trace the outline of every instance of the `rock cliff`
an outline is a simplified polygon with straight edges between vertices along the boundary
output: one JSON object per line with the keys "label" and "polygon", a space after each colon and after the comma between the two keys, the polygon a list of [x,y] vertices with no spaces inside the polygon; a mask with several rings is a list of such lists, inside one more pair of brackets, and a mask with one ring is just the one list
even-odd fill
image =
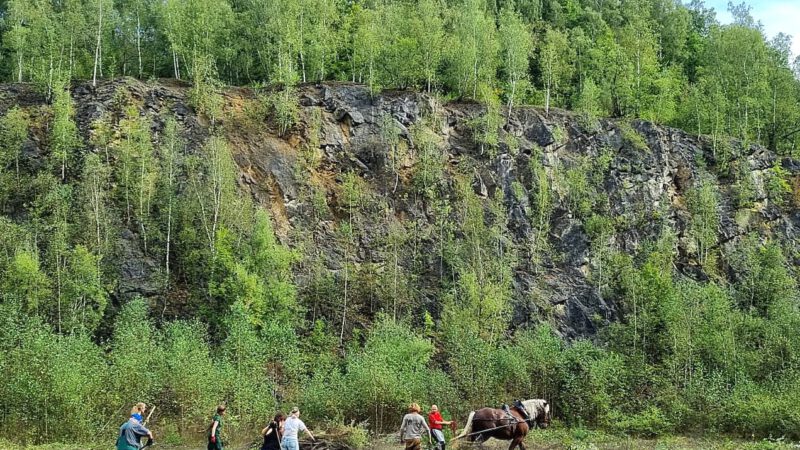
{"label": "rock cliff", "polygon": [[[447,228],[451,238],[443,238],[442,216],[459,222],[459,189],[468,186],[487,212],[487,226],[500,220],[496,244],[512,254],[511,328],[548,320],[566,337],[592,336],[622,311],[603,277],[604,255],[617,252],[636,256],[668,230],[675,236],[676,270],[695,279],[714,277],[737,278],[726,257],[746,235],[779,240],[792,258],[797,253],[800,218],[789,191],[776,198],[769,187],[777,176],[791,189],[800,170],[798,161],[778,158],[761,147],[691,135],[683,131],[642,121],[596,120],[562,110],[517,107],[508,118],[503,110],[496,142],[479,136],[486,109],[476,103],[445,103],[416,92],[394,91],[371,95],[367,87],[349,84],[324,84],[298,87],[299,120],[282,134],[271,118],[250,112],[257,96],[248,89],[224,90],[224,114],[213,125],[228,138],[240,172],[238,186],[271,213],[279,239],[307,256],[294,272],[302,291],[310,285],[313,261],[337,280],[348,262],[355,271],[370,266],[351,281],[350,290],[362,297],[357,307],[368,317],[381,293],[358,285],[381,275],[391,265],[401,267],[410,296],[407,307],[418,313],[429,311],[436,320],[445,291],[442,280],[453,276],[442,250],[444,240],[465,238],[460,227]],[[90,152],[91,122],[116,109],[117,94],[124,91],[150,120],[154,139],[158,139],[168,115],[174,115],[182,125],[189,153],[197,152],[212,132],[210,121],[189,107],[188,87],[173,81],[144,83],[123,78],[98,85],[78,84],[72,88],[77,124]],[[143,250],[134,230],[123,230],[119,237],[120,261],[115,297],[119,302],[133,295],[161,297],[157,262]],[[700,249],[689,195],[705,182],[716,194],[717,232],[714,242]],[[30,85],[0,86],[0,115],[12,106],[35,107],[46,102]],[[43,129],[26,142],[23,156],[26,167],[37,167],[49,150]],[[341,224],[358,227],[350,254],[341,238]],[[406,232],[401,252],[392,251],[392,229],[399,223]],[[362,190],[354,201],[344,187],[354,174]],[[305,301],[310,314],[318,314],[317,304]],[[318,313],[326,314],[323,301]]]}

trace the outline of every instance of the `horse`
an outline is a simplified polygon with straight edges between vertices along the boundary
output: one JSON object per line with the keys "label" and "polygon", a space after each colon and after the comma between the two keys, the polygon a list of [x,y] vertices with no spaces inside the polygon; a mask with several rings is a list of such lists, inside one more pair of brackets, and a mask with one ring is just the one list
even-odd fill
{"label": "horse", "polygon": [[509,409],[513,419],[502,409],[491,408],[487,407],[473,411],[469,415],[465,427],[460,435],[454,439],[460,439],[466,437],[471,441],[476,441],[481,444],[490,438],[502,440],[512,440],[507,450],[511,450],[518,446],[520,450],[526,450],[523,441],[531,427],[548,428],[550,421],[550,406],[548,402],[542,399],[530,399],[522,401],[518,401]]}

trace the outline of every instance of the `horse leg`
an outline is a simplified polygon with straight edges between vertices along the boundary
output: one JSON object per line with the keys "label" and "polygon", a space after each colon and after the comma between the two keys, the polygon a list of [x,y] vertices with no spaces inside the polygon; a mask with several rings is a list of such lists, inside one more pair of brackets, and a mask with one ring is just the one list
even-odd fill
{"label": "horse leg", "polygon": [[523,438],[519,437],[515,437],[511,442],[508,448],[508,450],[512,450],[516,447],[520,447],[521,450],[524,450],[524,447],[521,442]]}

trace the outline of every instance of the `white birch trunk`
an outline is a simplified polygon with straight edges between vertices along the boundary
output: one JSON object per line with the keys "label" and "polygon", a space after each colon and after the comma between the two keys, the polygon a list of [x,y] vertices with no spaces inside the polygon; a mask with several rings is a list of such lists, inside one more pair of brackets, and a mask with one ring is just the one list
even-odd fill
{"label": "white birch trunk", "polygon": [[101,42],[102,32],[102,0],[98,1],[99,7],[98,24],[97,41],[95,55],[93,75],[93,87],[96,87],[97,76],[98,68],[100,60]]}

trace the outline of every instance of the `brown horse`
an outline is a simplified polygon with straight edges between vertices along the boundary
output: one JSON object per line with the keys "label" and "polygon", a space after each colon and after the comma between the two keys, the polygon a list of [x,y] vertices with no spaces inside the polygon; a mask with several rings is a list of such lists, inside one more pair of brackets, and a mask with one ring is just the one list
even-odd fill
{"label": "brown horse", "polygon": [[467,437],[471,441],[482,443],[491,438],[502,440],[512,440],[508,450],[511,450],[518,446],[520,450],[526,450],[523,441],[531,427],[547,428],[550,422],[550,406],[547,401],[540,399],[532,399],[516,403],[510,408],[511,418],[503,409],[484,408],[471,412],[463,431],[456,439]]}

